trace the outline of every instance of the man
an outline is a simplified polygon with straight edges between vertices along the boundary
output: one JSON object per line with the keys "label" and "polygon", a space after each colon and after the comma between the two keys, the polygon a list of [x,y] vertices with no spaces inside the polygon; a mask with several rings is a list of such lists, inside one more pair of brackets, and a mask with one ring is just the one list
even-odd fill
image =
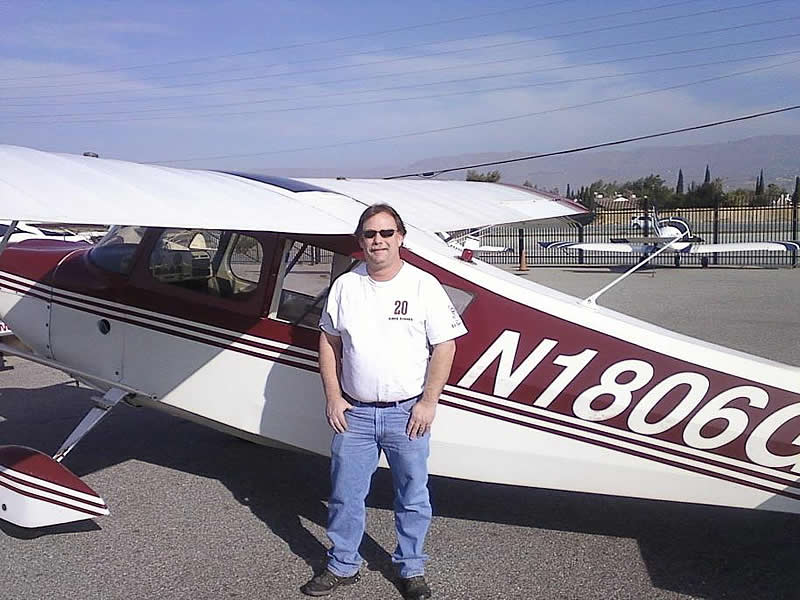
{"label": "man", "polygon": [[368,207],[360,217],[355,234],[364,253],[365,263],[338,278],[332,285],[320,323],[320,369],[326,401],[326,416],[335,433],[332,444],[331,485],[327,533],[333,545],[328,554],[328,568],[301,588],[306,595],[321,596],[330,594],[336,587],[357,582],[362,559],[358,551],[365,528],[365,499],[382,450],[386,456],[393,478],[397,546],[391,558],[399,570],[401,591],[407,600],[430,598],[431,592],[424,578],[424,541],[432,516],[427,486],[429,439],[439,397],[448,378],[455,351],[455,339],[467,331],[441,285],[434,277],[401,260],[400,250],[406,231],[398,212],[384,203]]}

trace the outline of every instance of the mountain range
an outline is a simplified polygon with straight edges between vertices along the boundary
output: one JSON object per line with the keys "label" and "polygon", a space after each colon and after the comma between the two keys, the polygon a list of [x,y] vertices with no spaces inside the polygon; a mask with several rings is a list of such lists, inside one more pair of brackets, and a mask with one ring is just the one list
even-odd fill
{"label": "mountain range", "polygon": [[[713,144],[673,146],[645,146],[627,150],[590,151],[481,168],[479,171],[500,170],[502,182],[520,184],[526,181],[542,189],[558,188],[564,194],[568,183],[573,190],[601,179],[607,182],[632,180],[652,174],[659,174],[669,187],[676,185],[679,169],[683,170],[685,184],[687,188],[692,180],[702,184],[706,166],[710,168],[712,178],[722,178],[725,189],[754,188],[756,179],[763,168],[765,184],[776,183],[791,192],[794,188],[795,177],[800,175],[800,135],[769,135]],[[341,168],[282,169],[279,173],[286,176],[318,176],[381,177],[389,175],[430,171],[444,168],[503,160],[536,153],[536,148],[498,153],[476,153],[426,158],[404,166],[389,166],[360,169],[343,173]],[[464,179],[465,170],[441,175],[440,179]]]}

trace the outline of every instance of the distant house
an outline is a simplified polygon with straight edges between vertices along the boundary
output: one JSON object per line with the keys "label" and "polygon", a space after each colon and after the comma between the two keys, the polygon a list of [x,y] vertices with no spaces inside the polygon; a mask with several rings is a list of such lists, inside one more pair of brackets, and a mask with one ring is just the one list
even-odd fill
{"label": "distant house", "polygon": [[634,193],[629,197],[618,195],[612,198],[610,197],[606,198],[601,194],[595,194],[595,205],[598,206],[604,210],[635,210],[638,206],[638,201]]}

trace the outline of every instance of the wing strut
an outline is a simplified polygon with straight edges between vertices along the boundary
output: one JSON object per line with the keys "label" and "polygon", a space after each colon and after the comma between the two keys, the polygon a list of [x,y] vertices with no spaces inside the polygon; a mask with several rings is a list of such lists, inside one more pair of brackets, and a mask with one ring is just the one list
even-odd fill
{"label": "wing strut", "polygon": [[596,300],[604,293],[622,281],[634,272],[671,247],[686,236],[688,232],[685,232],[680,235],[675,237],[667,244],[654,253],[648,255],[630,269],[607,285],[582,301],[583,304],[592,307],[596,306]]}
{"label": "wing strut", "polygon": [[97,397],[93,397],[96,406],[92,408],[70,434],[59,449],[52,457],[56,462],[60,462],[95,425],[110,412],[111,409],[121,400],[133,394],[118,388],[112,388],[101,398]]}
{"label": "wing strut", "polygon": [[3,237],[0,241],[0,255],[4,251],[8,244],[11,236],[15,230],[19,222],[18,220],[14,220],[10,224]]}

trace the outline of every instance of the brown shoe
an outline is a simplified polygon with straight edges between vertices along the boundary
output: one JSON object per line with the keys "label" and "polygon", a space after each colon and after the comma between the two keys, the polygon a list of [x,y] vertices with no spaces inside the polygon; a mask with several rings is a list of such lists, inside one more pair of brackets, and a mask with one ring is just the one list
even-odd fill
{"label": "brown shoe", "polygon": [[400,589],[403,596],[404,600],[422,600],[431,598],[432,593],[430,588],[426,582],[424,576],[421,575],[408,578],[402,578],[400,581]]}
{"label": "brown shoe", "polygon": [[350,585],[360,581],[360,575],[359,573],[349,577],[340,577],[325,569],[323,572],[315,576],[300,588],[301,592],[307,595],[316,597],[330,595],[335,589],[341,585]]}

